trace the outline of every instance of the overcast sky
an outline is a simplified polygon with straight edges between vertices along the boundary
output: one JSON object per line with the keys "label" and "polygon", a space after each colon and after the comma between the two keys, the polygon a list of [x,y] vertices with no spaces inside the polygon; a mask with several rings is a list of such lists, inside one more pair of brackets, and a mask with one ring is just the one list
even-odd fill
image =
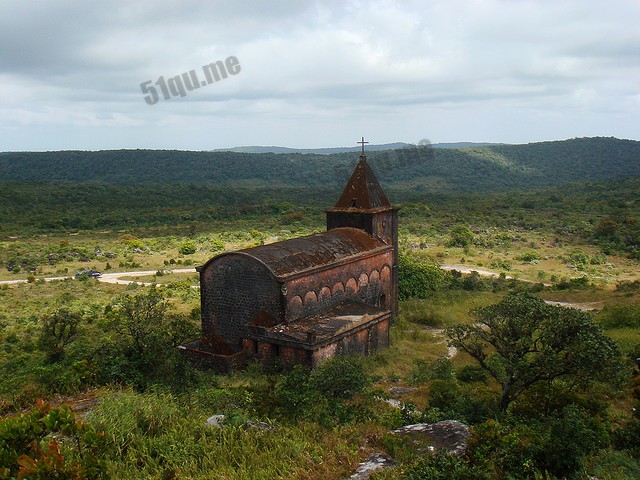
{"label": "overcast sky", "polygon": [[[275,145],[295,147],[352,146],[363,135],[373,143],[416,142],[426,138],[435,143],[464,141],[519,143],[590,136],[640,139],[640,0],[522,1],[475,0],[327,1],[117,0],[0,0],[0,151],[29,150],[151,148],[201,150],[244,145]],[[164,100],[161,82],[193,70],[201,83],[205,78],[202,66],[236,56],[240,70],[224,79]],[[148,105],[140,86],[145,82],[157,90],[159,100]]]}

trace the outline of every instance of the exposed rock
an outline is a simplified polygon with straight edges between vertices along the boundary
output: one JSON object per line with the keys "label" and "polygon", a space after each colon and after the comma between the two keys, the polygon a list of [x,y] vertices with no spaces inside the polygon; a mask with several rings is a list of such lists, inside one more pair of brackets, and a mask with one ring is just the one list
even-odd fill
{"label": "exposed rock", "polygon": [[219,414],[218,415],[214,415],[208,418],[206,422],[206,426],[218,428],[222,428],[223,425],[225,421],[225,415]]}
{"label": "exposed rock", "polygon": [[377,470],[394,466],[394,461],[389,457],[380,453],[372,453],[365,461],[359,465],[355,473],[349,477],[349,480],[366,480]]}
{"label": "exposed rock", "polygon": [[417,388],[408,387],[404,387],[394,386],[389,389],[390,394],[397,397],[397,396],[401,396],[410,393],[414,392]]}
{"label": "exposed rock", "polygon": [[430,451],[436,448],[443,448],[450,452],[460,454],[464,453],[467,445],[467,441],[470,435],[468,426],[460,422],[453,420],[446,420],[435,423],[425,423],[410,425],[392,431],[393,434],[407,436],[411,439],[411,443],[416,446],[416,450],[421,451]]}

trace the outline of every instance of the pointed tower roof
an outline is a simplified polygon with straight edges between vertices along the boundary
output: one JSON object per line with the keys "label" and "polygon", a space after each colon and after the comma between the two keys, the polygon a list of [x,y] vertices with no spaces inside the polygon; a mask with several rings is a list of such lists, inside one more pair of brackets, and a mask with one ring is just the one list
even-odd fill
{"label": "pointed tower roof", "polygon": [[364,151],[364,144],[369,142],[366,142],[362,138],[362,151],[359,161],[334,208],[330,210],[354,209],[361,210],[384,210],[392,208],[390,203],[367,161]]}

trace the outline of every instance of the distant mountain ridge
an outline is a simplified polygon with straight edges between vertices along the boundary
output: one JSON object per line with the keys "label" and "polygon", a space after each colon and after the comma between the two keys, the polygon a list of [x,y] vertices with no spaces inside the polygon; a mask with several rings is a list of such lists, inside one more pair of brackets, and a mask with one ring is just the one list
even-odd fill
{"label": "distant mountain ridge", "polygon": [[[174,184],[207,184],[234,187],[314,187],[340,188],[353,170],[358,158],[357,151],[329,154],[307,153],[246,153],[219,151],[214,152],[163,150],[65,151],[51,152],[9,152],[0,155],[0,182],[96,182],[125,185]],[[467,192],[498,191],[558,186],[573,182],[596,181],[640,176],[640,142],[613,138],[596,137],[516,145],[473,146],[454,149],[413,146],[398,149],[368,150],[367,157],[376,175],[385,188],[406,189],[418,192]]]}
{"label": "distant mountain ridge", "polygon": [[[224,151],[242,153],[298,153],[329,154],[351,152],[359,152],[362,147],[336,147],[314,148],[304,148],[300,149],[287,147],[273,146],[240,146],[236,147],[216,149],[211,151]],[[454,143],[441,143],[431,144],[435,148],[457,148],[505,145],[500,143],[476,142],[458,142]],[[402,142],[395,143],[366,145],[366,152],[385,150],[408,148],[414,147],[416,145]]]}

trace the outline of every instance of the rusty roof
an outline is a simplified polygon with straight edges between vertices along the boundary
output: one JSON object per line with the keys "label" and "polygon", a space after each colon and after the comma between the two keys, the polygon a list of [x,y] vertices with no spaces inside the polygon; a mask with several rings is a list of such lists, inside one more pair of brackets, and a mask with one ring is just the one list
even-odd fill
{"label": "rusty roof", "polygon": [[325,232],[245,249],[238,251],[252,257],[264,264],[278,277],[286,277],[307,270],[327,266],[360,254],[390,247],[380,240],[359,229],[351,228],[338,228]]}
{"label": "rusty roof", "polygon": [[391,208],[391,205],[383,190],[366,160],[366,157],[361,156],[361,159],[354,170],[338,201],[333,209],[348,209],[367,210],[385,208]]}

